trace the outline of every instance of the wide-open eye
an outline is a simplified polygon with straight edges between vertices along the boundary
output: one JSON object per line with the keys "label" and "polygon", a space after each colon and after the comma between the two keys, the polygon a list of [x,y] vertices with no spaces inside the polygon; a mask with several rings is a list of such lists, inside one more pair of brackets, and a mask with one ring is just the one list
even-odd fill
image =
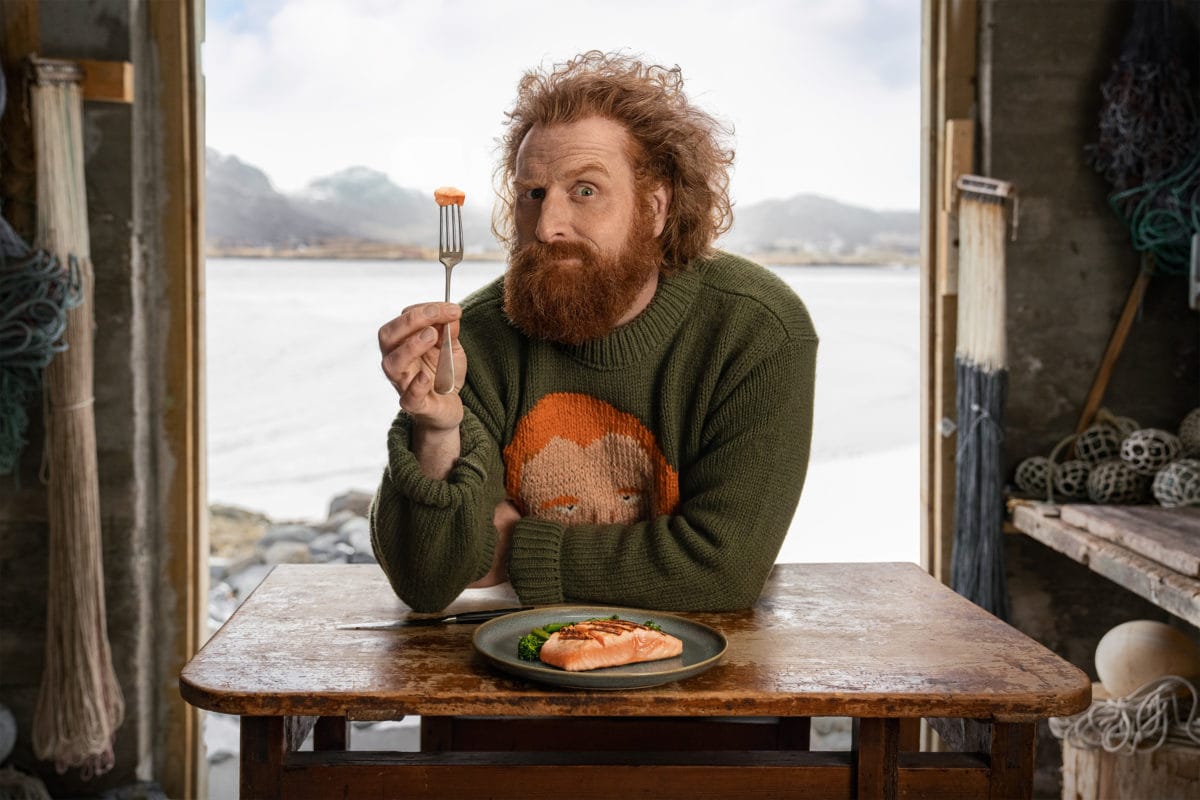
{"label": "wide-open eye", "polygon": [[545,198],[545,189],[540,187],[536,187],[534,188],[529,188],[522,191],[519,196],[521,199],[539,201]]}
{"label": "wide-open eye", "polygon": [[575,188],[574,193],[576,196],[585,197],[590,197],[595,195],[595,188],[589,185],[580,185]]}

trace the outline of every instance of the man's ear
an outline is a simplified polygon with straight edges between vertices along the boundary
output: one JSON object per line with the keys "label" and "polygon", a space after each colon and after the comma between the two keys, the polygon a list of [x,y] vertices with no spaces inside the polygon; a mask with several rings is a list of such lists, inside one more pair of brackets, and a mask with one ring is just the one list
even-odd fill
{"label": "man's ear", "polygon": [[651,192],[650,199],[654,214],[654,237],[660,236],[665,227],[668,211],[672,196],[672,190],[670,184],[662,182]]}

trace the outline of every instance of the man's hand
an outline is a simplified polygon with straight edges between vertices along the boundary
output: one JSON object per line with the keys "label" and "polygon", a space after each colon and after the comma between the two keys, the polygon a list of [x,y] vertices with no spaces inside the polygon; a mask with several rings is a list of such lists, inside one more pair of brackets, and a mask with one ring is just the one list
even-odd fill
{"label": "man's hand", "polygon": [[500,584],[509,580],[507,567],[513,533],[516,523],[522,518],[520,512],[511,501],[505,500],[496,506],[493,520],[497,533],[497,541],[494,553],[492,566],[487,574],[466,588],[484,588]]}
{"label": "man's hand", "polygon": [[[434,302],[409,306],[399,316],[380,328],[378,336],[383,371],[399,395],[401,407],[413,418],[413,450],[425,474],[431,478],[445,479],[460,453],[459,426],[464,415],[458,392],[466,377],[467,359],[458,339],[460,307],[455,304]],[[456,383],[454,391],[448,394],[433,392],[433,381],[446,322],[451,324]]]}

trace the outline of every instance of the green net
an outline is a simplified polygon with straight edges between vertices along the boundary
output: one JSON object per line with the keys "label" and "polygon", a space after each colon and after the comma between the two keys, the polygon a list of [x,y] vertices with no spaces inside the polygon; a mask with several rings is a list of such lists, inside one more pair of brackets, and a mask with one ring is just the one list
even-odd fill
{"label": "green net", "polygon": [[66,345],[62,338],[66,325],[66,311],[80,302],[80,277],[77,264],[70,263],[65,270],[58,260],[44,251],[30,249],[4,220],[0,217],[0,476],[14,472],[26,440],[25,436],[29,422],[27,410],[41,383],[41,371]]}

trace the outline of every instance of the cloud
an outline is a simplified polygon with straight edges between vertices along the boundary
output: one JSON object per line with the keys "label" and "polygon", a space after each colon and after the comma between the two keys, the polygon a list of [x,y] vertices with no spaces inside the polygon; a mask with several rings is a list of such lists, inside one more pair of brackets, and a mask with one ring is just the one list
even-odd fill
{"label": "cloud", "polygon": [[681,65],[692,99],[735,127],[738,157],[733,179],[734,198],[742,203],[810,191],[873,207],[916,208],[919,197],[919,4],[902,0],[753,0],[737,5],[707,0],[685,3],[650,0],[595,3],[583,0],[467,2],[460,0],[340,0],[334,12],[326,0],[276,0],[239,6],[227,0],[209,4],[205,57],[208,144],[262,167],[285,190],[298,189],[311,179],[357,163],[383,170],[399,184],[427,190],[452,182],[476,196],[490,195],[495,142],[522,71],[590,49],[627,49],[662,63]]}

